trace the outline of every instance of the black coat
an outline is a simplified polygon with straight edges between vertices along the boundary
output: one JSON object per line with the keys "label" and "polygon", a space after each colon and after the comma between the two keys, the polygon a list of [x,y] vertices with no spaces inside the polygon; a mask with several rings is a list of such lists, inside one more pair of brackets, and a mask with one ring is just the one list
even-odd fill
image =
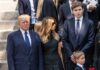
{"label": "black coat", "polygon": [[55,18],[58,22],[58,16],[57,9],[54,3],[53,4],[53,0],[44,0],[43,7],[42,11],[41,18],[43,18],[47,16],[48,16]]}
{"label": "black coat", "polygon": [[41,47],[41,42],[37,34],[32,31],[28,32],[30,33],[31,41],[31,47],[27,47],[21,32],[19,29],[18,31],[16,31],[8,35],[7,42],[7,56],[8,66],[8,70],[44,70],[43,62],[43,58],[42,51],[40,45]]}
{"label": "black coat", "polygon": [[[76,64],[75,70],[83,70],[82,68],[77,65]],[[84,70],[87,70],[85,68],[84,68]]]}
{"label": "black coat", "polygon": [[96,69],[96,70],[100,70],[100,32],[98,32],[95,38],[95,49],[94,53],[95,51],[94,56],[94,65]]}
{"label": "black coat", "polygon": [[[63,27],[64,21],[73,17],[72,12],[71,14],[71,9],[69,3],[70,2],[68,2],[64,3],[64,4],[60,6],[59,11],[59,18],[58,29],[60,34],[62,35]],[[85,13],[83,13],[85,18],[89,18],[88,17],[86,6],[87,5],[83,4],[84,12]]]}

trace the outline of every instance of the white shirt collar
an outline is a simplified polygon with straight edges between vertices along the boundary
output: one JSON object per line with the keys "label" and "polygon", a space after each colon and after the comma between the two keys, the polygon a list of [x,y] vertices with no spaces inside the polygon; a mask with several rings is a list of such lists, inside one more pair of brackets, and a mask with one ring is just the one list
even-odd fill
{"label": "white shirt collar", "polygon": [[22,33],[23,35],[26,31],[29,35],[29,30],[25,31],[24,30],[20,28],[20,30]]}
{"label": "white shirt collar", "polygon": [[[27,33],[27,35],[29,39],[30,45],[32,44],[30,35],[29,30],[26,31]],[[22,34],[24,41],[25,39],[25,32],[24,30],[20,28],[20,30]]]}
{"label": "white shirt collar", "polygon": [[78,63],[77,62],[77,66],[81,67],[82,69],[83,67],[83,65],[82,65]]}
{"label": "white shirt collar", "polygon": [[[83,16],[79,18],[79,21],[82,21],[83,20]],[[75,17],[75,21],[77,21],[77,17]]]}
{"label": "white shirt collar", "polygon": [[[84,16],[80,17],[79,22],[79,31],[80,31],[82,27],[83,17]],[[77,25],[77,18],[75,16],[75,30],[77,28],[76,23]]]}

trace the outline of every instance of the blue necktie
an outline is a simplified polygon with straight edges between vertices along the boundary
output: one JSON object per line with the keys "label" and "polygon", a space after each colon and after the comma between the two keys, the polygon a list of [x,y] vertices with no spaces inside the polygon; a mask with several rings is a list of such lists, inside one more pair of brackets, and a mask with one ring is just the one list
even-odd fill
{"label": "blue necktie", "polygon": [[77,20],[76,29],[76,41],[78,44],[79,36],[79,20]]}
{"label": "blue necktie", "polygon": [[30,47],[30,44],[29,39],[27,35],[27,32],[25,32],[25,40],[27,47]]}
{"label": "blue necktie", "polygon": [[76,35],[80,34],[79,33],[79,20],[77,20],[76,29]]}

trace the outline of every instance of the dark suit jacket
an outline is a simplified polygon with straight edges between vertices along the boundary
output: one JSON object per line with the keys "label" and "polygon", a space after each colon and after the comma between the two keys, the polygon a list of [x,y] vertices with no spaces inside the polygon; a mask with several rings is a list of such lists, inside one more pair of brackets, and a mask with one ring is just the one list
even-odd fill
{"label": "dark suit jacket", "polygon": [[[71,13],[71,9],[69,3],[70,2],[68,2],[64,3],[64,4],[60,6],[59,11],[59,31],[61,29],[63,25],[65,20],[68,19],[72,18],[73,16]],[[84,16],[87,17],[88,17],[86,6],[87,5],[83,4],[84,10]]]}
{"label": "dark suit jacket", "polygon": [[[82,68],[77,65],[76,64],[75,70],[82,70]],[[85,67],[84,70],[86,70]]]}
{"label": "dark suit jacket", "polygon": [[62,4],[67,2],[69,0],[59,0],[58,6],[58,10],[59,8]]}
{"label": "dark suit jacket", "polygon": [[48,16],[55,18],[58,22],[58,16],[57,9],[54,3],[53,4],[53,0],[44,0],[43,7],[42,11],[41,18],[43,18],[47,16]]}
{"label": "dark suit jacket", "polygon": [[8,67],[9,70],[44,70],[43,67],[43,62],[42,53],[40,45],[41,45],[40,40],[37,34],[31,31],[30,30],[30,35],[32,43],[31,47],[29,48],[30,47],[26,47],[23,37],[20,30],[19,30],[17,31],[16,31],[8,35],[7,44],[7,53]]}
{"label": "dark suit jacket", "polygon": [[94,50],[95,48],[94,53],[94,62],[95,70],[100,70],[100,33],[99,31],[96,35],[95,40],[95,47]]}
{"label": "dark suit jacket", "polygon": [[[20,15],[23,14],[27,14],[31,16],[31,8],[30,1],[28,0],[18,0],[18,10]],[[38,0],[33,0],[34,2],[34,7],[36,13],[37,9]]]}
{"label": "dark suit jacket", "polygon": [[97,10],[98,12],[98,21],[100,21],[100,0],[98,0]]}
{"label": "dark suit jacket", "polygon": [[82,27],[79,35],[79,39],[78,43],[76,42],[75,27],[75,19],[73,18],[66,20],[64,24],[63,40],[64,49],[66,52],[65,51],[66,56],[70,57],[73,52],[74,51],[78,50],[82,51],[86,53],[90,47],[91,48],[93,46],[94,38],[94,29],[93,22],[91,20],[84,18],[83,17]]}

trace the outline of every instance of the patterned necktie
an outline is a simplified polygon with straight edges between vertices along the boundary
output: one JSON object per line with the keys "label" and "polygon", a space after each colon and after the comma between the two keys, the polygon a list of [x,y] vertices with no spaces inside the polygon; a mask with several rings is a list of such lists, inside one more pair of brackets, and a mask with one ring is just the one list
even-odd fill
{"label": "patterned necktie", "polygon": [[30,44],[29,39],[27,35],[27,32],[25,32],[25,42],[28,48],[29,46],[30,48]]}
{"label": "patterned necktie", "polygon": [[75,30],[76,36],[76,41],[78,45],[79,35],[79,20],[77,20],[76,27],[76,32]]}
{"label": "patterned necktie", "polygon": [[80,34],[79,33],[79,20],[77,20],[76,29],[76,35]]}

